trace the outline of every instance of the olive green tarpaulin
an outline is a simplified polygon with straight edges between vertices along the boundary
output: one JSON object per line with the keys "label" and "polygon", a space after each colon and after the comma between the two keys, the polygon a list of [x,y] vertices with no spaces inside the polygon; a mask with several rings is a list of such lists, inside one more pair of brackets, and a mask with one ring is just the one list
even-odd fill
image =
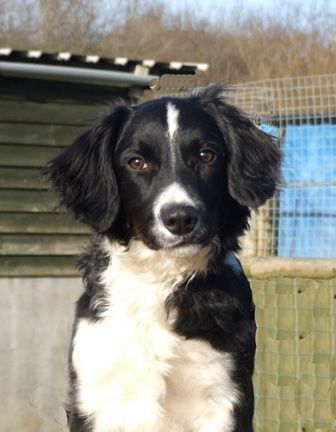
{"label": "olive green tarpaulin", "polygon": [[[257,334],[257,352],[254,380],[256,399],[255,432],[289,432],[336,431],[336,293],[335,260],[305,260],[257,259],[245,264],[252,286],[256,306]],[[319,277],[313,278],[315,266],[315,272]]]}

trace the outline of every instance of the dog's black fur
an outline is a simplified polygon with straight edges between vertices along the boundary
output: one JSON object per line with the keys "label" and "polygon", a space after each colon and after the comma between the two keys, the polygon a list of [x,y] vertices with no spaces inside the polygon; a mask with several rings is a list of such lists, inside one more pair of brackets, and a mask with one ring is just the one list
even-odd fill
{"label": "dog's black fur", "polygon": [[[221,85],[211,85],[186,98],[163,98],[132,106],[122,102],[115,102],[110,108],[109,113],[99,120],[95,126],[81,136],[67,149],[48,164],[45,171],[62,198],[62,203],[77,218],[94,228],[98,235],[93,245],[80,260],[86,289],[77,305],[76,322],[83,317],[96,321],[109,305],[100,277],[110,263],[101,247],[105,238],[128,246],[133,239],[141,240],[148,248],[156,250],[168,247],[149,229],[155,222],[152,210],[159,191],[169,184],[172,173],[168,165],[167,140],[165,132],[166,105],[170,101],[180,112],[177,144],[179,151],[175,165],[175,177],[198,203],[198,228],[184,236],[179,246],[216,244],[211,253],[207,271],[181,283],[166,300],[166,312],[174,310],[176,318],[172,326],[176,333],[188,339],[193,338],[206,341],[216,350],[232,353],[235,369],[233,379],[242,396],[234,411],[235,425],[234,432],[252,432],[253,396],[252,378],[255,350],[255,333],[254,306],[248,281],[231,253],[239,250],[238,237],[247,229],[250,209],[258,207],[273,195],[279,178],[280,153],[273,138],[258,129],[250,119],[223,98],[222,93],[225,88]],[[75,432],[94,431],[94,419],[86,417],[86,413],[79,412],[76,403],[76,372],[71,368],[70,431]],[[130,168],[130,160],[141,156],[148,164],[148,169],[139,171]],[[199,156],[204,148],[215,156],[214,161],[203,163]]]}

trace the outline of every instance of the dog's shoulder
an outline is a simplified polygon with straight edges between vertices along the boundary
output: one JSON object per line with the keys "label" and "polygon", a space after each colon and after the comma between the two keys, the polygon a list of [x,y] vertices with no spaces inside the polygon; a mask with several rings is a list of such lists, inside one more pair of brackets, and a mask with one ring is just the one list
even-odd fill
{"label": "dog's shoulder", "polygon": [[240,262],[236,255],[232,252],[231,251],[226,253],[223,259],[223,265],[228,268],[227,269],[232,271],[235,275],[241,279],[246,279],[244,271]]}
{"label": "dog's shoulder", "polygon": [[112,258],[104,246],[104,236],[98,235],[93,238],[91,243],[85,250],[81,256],[78,263],[78,267],[82,273],[83,277],[84,290],[77,303],[76,314],[77,318],[88,318],[94,320],[102,313],[107,306],[106,293],[104,289],[104,285],[102,280],[102,276],[110,264]]}
{"label": "dog's shoulder", "polygon": [[252,293],[249,281],[239,260],[236,255],[232,252],[228,252],[225,256],[222,261],[221,272],[221,278],[223,286],[228,294],[235,298],[239,299],[239,301],[244,308],[249,308],[252,302]]}
{"label": "dog's shoulder", "polygon": [[177,311],[174,326],[176,332],[188,338],[196,338],[205,339],[218,349],[230,352],[242,349],[244,345],[248,348],[253,341],[255,327],[254,320],[254,307],[250,285],[238,260],[235,256],[230,254],[221,259],[215,268],[202,275],[197,276],[182,285],[169,299],[169,309]]}

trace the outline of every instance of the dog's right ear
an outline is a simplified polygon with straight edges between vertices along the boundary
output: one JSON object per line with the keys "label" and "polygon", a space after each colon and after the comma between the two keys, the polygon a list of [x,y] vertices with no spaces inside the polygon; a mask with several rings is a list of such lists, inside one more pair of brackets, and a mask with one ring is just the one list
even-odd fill
{"label": "dog's right ear", "polygon": [[119,211],[120,205],[118,188],[113,166],[113,158],[114,150],[122,129],[130,115],[132,111],[131,107],[125,103],[119,102],[112,105],[108,113],[97,122],[95,126],[80,136],[63,152],[59,154],[46,165],[41,173],[51,181],[52,187],[61,195],[61,204],[71,211],[76,218],[88,224],[99,232],[104,232],[111,227]]}

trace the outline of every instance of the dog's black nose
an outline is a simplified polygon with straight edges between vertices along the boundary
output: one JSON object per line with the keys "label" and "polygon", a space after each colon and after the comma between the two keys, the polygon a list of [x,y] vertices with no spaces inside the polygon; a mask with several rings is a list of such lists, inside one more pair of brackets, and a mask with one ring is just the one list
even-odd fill
{"label": "dog's black nose", "polygon": [[192,232],[196,226],[198,222],[198,215],[197,211],[194,207],[182,205],[172,206],[166,207],[161,210],[161,218],[164,225],[170,232],[176,235],[184,235],[188,234]]}

